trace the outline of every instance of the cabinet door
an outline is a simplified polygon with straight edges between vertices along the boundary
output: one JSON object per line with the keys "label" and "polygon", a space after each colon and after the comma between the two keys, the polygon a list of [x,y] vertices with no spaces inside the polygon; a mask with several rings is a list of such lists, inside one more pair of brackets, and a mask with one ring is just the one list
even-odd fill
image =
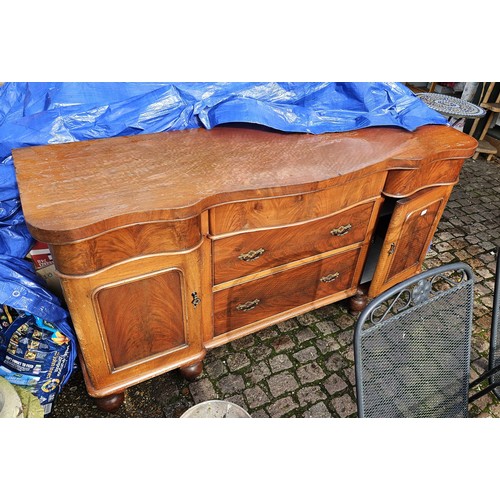
{"label": "cabinet door", "polygon": [[86,277],[63,278],[62,283],[78,337],[89,393],[94,396],[104,396],[174,368],[195,362],[203,356],[203,328],[212,325],[204,318],[206,307],[211,308],[211,299],[201,292],[201,248],[189,253],[146,257],[117,265]]}
{"label": "cabinet door", "polygon": [[385,290],[406,279],[420,272],[424,260],[433,236],[452,190],[453,186],[443,186],[425,190],[407,198],[402,199],[397,202],[388,227],[375,272],[369,291],[369,296],[373,297],[378,295]]}

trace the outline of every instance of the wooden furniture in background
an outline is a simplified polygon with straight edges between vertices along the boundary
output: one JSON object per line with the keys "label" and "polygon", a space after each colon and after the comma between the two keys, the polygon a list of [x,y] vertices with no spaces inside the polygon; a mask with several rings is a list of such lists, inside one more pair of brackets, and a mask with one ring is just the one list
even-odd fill
{"label": "wooden furniture in background", "polygon": [[89,394],[97,398],[101,407],[112,411],[121,403],[125,388],[178,367],[189,379],[198,376],[207,350],[300,314],[349,297],[358,309],[366,303],[366,289],[371,297],[418,272],[465,158],[472,156],[477,144],[476,140],[448,126],[423,126],[414,133],[391,127],[319,135],[291,134],[253,128],[221,127],[209,131],[200,129],[18,149],[13,152],[25,219],[34,237],[50,246],[79,341],[80,357]]}
{"label": "wooden furniture in background", "polygon": [[[493,157],[498,153],[497,148],[486,139],[486,136],[490,128],[493,117],[498,116],[497,113],[500,112],[500,93],[494,102],[489,102],[490,97],[496,82],[491,82],[487,88],[484,97],[482,98],[480,106],[487,110],[487,117],[486,122],[480,134],[478,141],[478,146],[474,155],[473,158],[477,159],[481,153],[486,154],[487,156],[487,161],[491,161]],[[472,137],[479,123],[479,119],[475,119],[473,124],[469,133]]]}

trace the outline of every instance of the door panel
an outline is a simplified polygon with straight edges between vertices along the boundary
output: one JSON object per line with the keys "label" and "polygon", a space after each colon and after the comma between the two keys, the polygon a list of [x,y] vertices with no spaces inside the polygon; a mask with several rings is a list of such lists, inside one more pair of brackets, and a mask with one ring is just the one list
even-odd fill
{"label": "door panel", "polygon": [[373,297],[396,284],[420,272],[424,260],[435,231],[450,195],[453,186],[443,186],[425,190],[407,198],[398,201],[393,212],[379,258],[376,269],[369,291],[369,296]]}
{"label": "door panel", "polygon": [[141,278],[133,281],[114,286],[109,286],[99,290],[95,297],[99,307],[105,331],[113,366],[115,368],[161,353],[186,345],[183,317],[183,297],[181,285],[182,276],[179,270],[174,269],[159,274]]}

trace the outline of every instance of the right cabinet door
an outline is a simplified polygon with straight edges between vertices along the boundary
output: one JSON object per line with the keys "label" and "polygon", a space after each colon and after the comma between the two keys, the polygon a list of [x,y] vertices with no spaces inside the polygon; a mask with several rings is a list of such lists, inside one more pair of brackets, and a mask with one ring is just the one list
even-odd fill
{"label": "right cabinet door", "polygon": [[374,297],[398,283],[420,272],[434,234],[452,190],[454,186],[439,186],[441,187],[430,188],[398,201],[392,214],[374,275],[369,290],[369,296]]}

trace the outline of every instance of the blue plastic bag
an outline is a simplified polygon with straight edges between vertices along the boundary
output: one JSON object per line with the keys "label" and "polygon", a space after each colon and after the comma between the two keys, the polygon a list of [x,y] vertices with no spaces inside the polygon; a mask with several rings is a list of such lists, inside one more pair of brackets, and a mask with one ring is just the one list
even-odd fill
{"label": "blue plastic bag", "polygon": [[47,290],[43,282],[34,272],[30,262],[0,255],[0,375],[13,384],[23,386],[32,392],[39,400],[46,416],[50,414],[55,399],[72,374],[76,357],[76,338],[67,312],[61,305],[58,298]]}

